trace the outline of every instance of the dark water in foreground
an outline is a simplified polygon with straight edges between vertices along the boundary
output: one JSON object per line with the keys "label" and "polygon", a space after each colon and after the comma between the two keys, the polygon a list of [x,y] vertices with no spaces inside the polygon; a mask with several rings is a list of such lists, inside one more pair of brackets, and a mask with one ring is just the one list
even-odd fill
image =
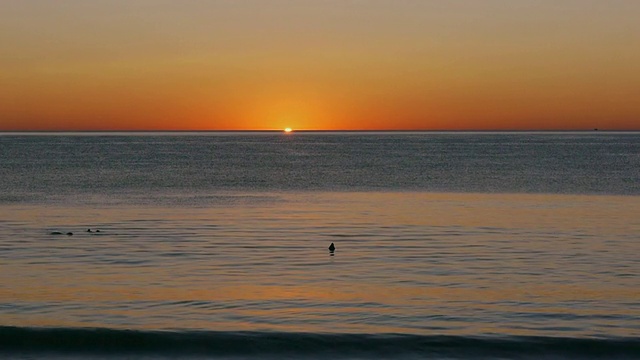
{"label": "dark water in foreground", "polygon": [[359,334],[355,335],[336,334],[225,332],[150,332],[95,329],[90,330],[62,329],[43,330],[0,328],[0,342],[4,349],[0,355],[17,356],[25,355],[52,358],[117,358],[128,356],[139,358],[179,358],[272,359],[295,358],[376,359],[381,358],[404,359],[509,359],[636,359],[640,350],[640,344],[635,339],[586,339],[519,337],[464,337],[444,336]]}
{"label": "dark water in foreground", "polygon": [[[184,134],[0,136],[0,358],[171,358],[516,359],[640,359],[640,179],[640,134],[590,133],[529,134],[445,133],[401,134]],[[326,247],[333,241],[338,249],[331,255]]]}

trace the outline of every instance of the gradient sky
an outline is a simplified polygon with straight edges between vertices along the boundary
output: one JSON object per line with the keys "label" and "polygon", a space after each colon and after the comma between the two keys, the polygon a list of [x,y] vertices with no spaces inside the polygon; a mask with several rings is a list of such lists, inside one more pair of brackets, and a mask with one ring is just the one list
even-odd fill
{"label": "gradient sky", "polygon": [[640,129],[640,1],[634,0],[287,0],[107,0],[3,0],[0,4],[0,130],[176,130],[323,129],[422,129],[426,130],[495,129]]}

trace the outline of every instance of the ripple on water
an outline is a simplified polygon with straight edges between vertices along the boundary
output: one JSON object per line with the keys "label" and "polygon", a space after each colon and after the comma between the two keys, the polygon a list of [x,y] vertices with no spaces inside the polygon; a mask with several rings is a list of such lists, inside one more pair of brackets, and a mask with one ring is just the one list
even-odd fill
{"label": "ripple on water", "polygon": [[[213,208],[193,207],[177,208],[125,206],[101,209],[55,207],[37,217],[29,217],[41,208],[13,207],[0,227],[0,319],[6,324],[86,326],[128,328],[170,328],[328,332],[478,334],[597,336],[640,336],[639,280],[637,246],[629,218],[640,210],[638,200],[621,202],[619,198],[601,197],[575,197],[457,194],[419,194],[299,193],[278,195],[278,200]],[[580,203],[582,211],[599,213],[598,219],[576,217],[555,203],[571,201]],[[452,199],[446,209],[432,208],[435,196]],[[74,231],[74,236],[49,237],[48,230]],[[88,227],[104,229],[100,234],[84,232]],[[332,241],[338,247],[332,257],[327,248]],[[505,222],[505,208],[512,215],[511,221]],[[494,210],[495,199],[500,199],[500,211]],[[368,208],[365,213],[349,206]]]}

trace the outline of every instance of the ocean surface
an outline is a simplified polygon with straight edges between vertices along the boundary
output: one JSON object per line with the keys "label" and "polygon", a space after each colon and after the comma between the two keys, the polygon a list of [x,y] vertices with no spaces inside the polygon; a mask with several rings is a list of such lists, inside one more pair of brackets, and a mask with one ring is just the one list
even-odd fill
{"label": "ocean surface", "polygon": [[565,133],[282,133],[88,133],[0,134],[0,358],[15,359],[542,359],[640,359],[640,133],[587,132]]}

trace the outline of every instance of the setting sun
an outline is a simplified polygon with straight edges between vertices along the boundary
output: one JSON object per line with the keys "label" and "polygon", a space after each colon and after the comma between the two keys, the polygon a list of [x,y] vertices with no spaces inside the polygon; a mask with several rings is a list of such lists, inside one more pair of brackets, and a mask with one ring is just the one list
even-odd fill
{"label": "setting sun", "polygon": [[570,130],[640,130],[640,102],[636,100],[640,82],[640,48],[635,44],[640,34],[640,1],[544,1],[526,0],[507,2],[467,0],[438,2],[414,0],[398,1],[277,1],[252,0],[238,1],[96,1],[89,6],[81,1],[43,2],[35,0],[9,1],[0,1],[0,80],[0,131],[278,131],[291,127],[293,132],[344,130]]}
{"label": "setting sun", "polygon": [[284,131],[286,133],[291,133],[292,131],[292,129],[290,128],[285,128]]}

